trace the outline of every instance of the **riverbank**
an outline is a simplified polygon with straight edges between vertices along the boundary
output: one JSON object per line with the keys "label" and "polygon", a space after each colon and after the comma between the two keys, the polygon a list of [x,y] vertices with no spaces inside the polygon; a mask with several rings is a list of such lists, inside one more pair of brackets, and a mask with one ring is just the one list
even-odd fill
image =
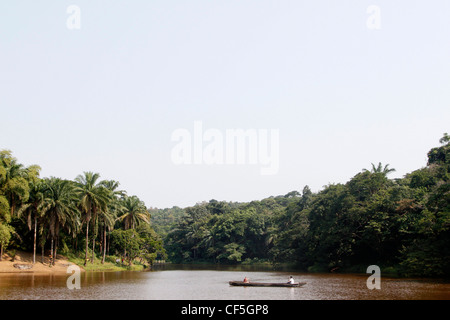
{"label": "riverbank", "polygon": [[84,258],[80,258],[74,255],[65,256],[61,255],[58,255],[54,266],[50,266],[50,257],[44,257],[43,264],[41,255],[37,255],[35,264],[33,264],[33,257],[32,253],[21,251],[17,251],[13,257],[7,254],[4,254],[0,263],[0,274],[5,273],[47,273],[51,274],[58,273],[67,273],[67,268],[71,265],[75,265],[79,266],[81,271],[96,272],[123,271],[140,271],[144,269],[144,266],[139,264],[133,264],[130,266],[107,261],[103,264],[101,264],[101,260],[96,261],[93,263],[88,262],[86,266],[84,266]]}
{"label": "riverbank", "polygon": [[[64,256],[58,255],[54,266],[50,266],[50,258],[45,256],[42,262],[42,258],[39,254],[36,258],[36,262],[37,263],[33,264],[33,254],[28,252],[21,251],[17,251],[13,257],[7,254],[3,254],[1,262],[0,260],[0,273],[66,273],[69,266],[75,264],[70,261]],[[81,267],[80,267],[81,271],[86,271]]]}
{"label": "riverbank", "polygon": [[79,255],[69,254],[67,257],[68,260],[73,263],[83,267],[85,271],[94,272],[99,272],[122,271],[142,271],[144,268],[143,264],[133,263],[130,265],[119,263],[114,262],[119,257],[111,256],[106,256],[106,259],[103,265],[101,262],[101,258],[96,258],[92,264],[89,260],[85,267],[84,264],[84,254],[81,258]]}

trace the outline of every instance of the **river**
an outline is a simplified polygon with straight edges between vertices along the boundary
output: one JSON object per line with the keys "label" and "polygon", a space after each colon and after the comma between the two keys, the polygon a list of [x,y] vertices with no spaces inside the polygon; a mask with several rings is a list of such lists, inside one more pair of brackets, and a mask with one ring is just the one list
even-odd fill
{"label": "river", "polygon": [[[400,279],[381,276],[381,289],[368,289],[366,283],[369,274],[325,274],[262,270],[252,268],[230,267],[193,267],[172,266],[156,268],[151,271],[135,272],[91,272],[81,273],[80,289],[69,290],[66,285],[69,274],[50,275],[26,273],[8,273],[0,274],[0,300],[77,299],[126,300],[387,300],[450,300],[450,283],[441,281],[426,279]],[[252,281],[267,282],[285,282],[291,274],[297,282],[306,282],[305,286],[298,288],[244,287],[232,287],[227,283],[231,280],[242,280],[245,276]]]}

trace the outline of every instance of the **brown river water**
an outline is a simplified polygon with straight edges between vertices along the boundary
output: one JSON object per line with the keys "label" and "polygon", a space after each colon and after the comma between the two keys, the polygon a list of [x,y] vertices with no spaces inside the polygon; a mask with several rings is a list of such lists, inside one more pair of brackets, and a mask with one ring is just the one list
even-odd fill
{"label": "brown river water", "polygon": [[[380,289],[368,289],[366,282],[370,274],[325,274],[278,271],[259,271],[252,269],[235,267],[231,268],[221,267],[207,268],[173,266],[169,267],[157,268],[151,271],[136,272],[88,272],[80,274],[80,289],[68,289],[67,280],[70,274],[49,275],[26,273],[0,273],[0,300],[49,300],[72,299],[131,300],[450,300],[450,282],[431,279],[406,279],[385,277],[381,274]],[[246,277],[255,282],[286,282],[291,274],[297,282],[307,282],[304,286],[299,288],[249,287],[232,287],[227,283],[232,280],[241,280]]]}

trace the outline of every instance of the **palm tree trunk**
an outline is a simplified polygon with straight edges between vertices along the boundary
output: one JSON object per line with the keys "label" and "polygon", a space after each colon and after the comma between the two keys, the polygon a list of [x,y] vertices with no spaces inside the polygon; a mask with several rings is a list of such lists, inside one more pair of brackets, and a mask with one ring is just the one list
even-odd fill
{"label": "palm tree trunk", "polygon": [[104,233],[103,240],[104,238],[103,245],[103,254],[102,263],[103,265],[105,261],[106,251],[106,226],[104,226]]}
{"label": "palm tree trunk", "polygon": [[3,251],[3,246],[4,245],[0,244],[0,261],[2,261]]}
{"label": "palm tree trunk", "polygon": [[[108,234],[107,250],[108,256],[109,254],[110,240],[110,234]],[[108,226],[108,230],[110,233],[110,229]]]}
{"label": "palm tree trunk", "polygon": [[91,262],[93,265],[94,261],[94,256],[95,252],[94,254],[95,246],[95,234],[93,238],[92,253],[92,260]]}
{"label": "palm tree trunk", "polygon": [[35,214],[34,232],[34,236],[33,253],[33,264],[37,263],[36,262],[36,243],[37,227],[37,218]]}
{"label": "palm tree trunk", "polygon": [[103,237],[103,233],[102,231],[100,235],[99,250],[100,254],[104,253],[103,252],[103,241],[104,243]]}
{"label": "palm tree trunk", "polygon": [[51,242],[51,249],[50,260],[50,264],[49,262],[50,267],[54,264],[52,263],[53,253],[53,244],[54,240],[52,235]]}
{"label": "palm tree trunk", "polygon": [[92,255],[92,259],[91,263],[93,264],[94,263],[95,253],[95,247],[96,229],[96,224],[97,220],[96,213],[96,209],[94,206],[93,211],[94,209],[93,216],[94,217],[93,224],[94,233],[93,236]]}
{"label": "palm tree trunk", "polygon": [[85,255],[85,259],[84,266],[86,266],[88,258],[88,240],[89,224],[89,220],[87,220],[86,225],[86,244]]}
{"label": "palm tree trunk", "polygon": [[44,246],[45,246],[43,242],[41,244],[41,263],[44,264]]}
{"label": "palm tree trunk", "polygon": [[53,260],[52,262],[54,266],[55,264],[57,252],[58,238],[59,237],[56,237],[55,241],[54,250]]}

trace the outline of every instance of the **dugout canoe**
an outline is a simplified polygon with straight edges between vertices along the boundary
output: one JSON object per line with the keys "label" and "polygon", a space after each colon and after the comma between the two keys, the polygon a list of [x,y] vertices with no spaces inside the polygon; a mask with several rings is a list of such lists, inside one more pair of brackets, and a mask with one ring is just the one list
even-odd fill
{"label": "dugout canoe", "polygon": [[234,286],[245,286],[264,287],[300,287],[306,284],[307,283],[296,283],[292,284],[288,283],[270,283],[254,282],[250,282],[246,283],[242,281],[229,281],[229,285]]}

